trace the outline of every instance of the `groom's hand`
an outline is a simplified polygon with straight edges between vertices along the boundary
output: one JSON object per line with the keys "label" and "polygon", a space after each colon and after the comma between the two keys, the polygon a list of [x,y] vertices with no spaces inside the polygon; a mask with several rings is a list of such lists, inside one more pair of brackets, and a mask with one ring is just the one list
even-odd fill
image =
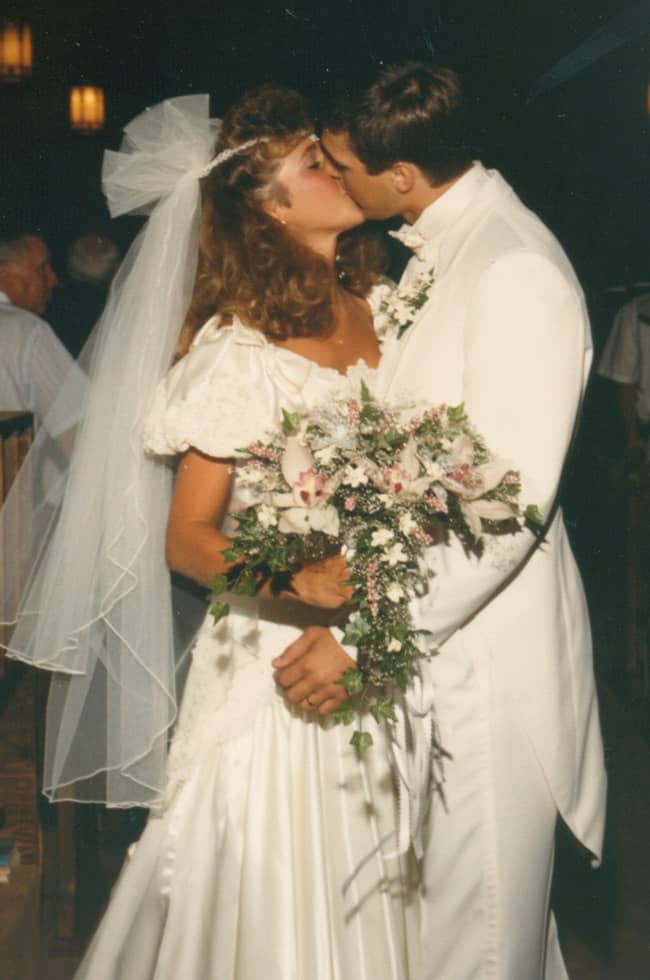
{"label": "groom's hand", "polygon": [[309,628],[277,658],[272,662],[276,672],[276,680],[288,701],[307,712],[316,710],[322,715],[329,714],[348,698],[345,688],[336,682],[341,679],[347,669],[356,667],[355,661],[347,655],[327,628],[314,626]]}
{"label": "groom's hand", "polygon": [[345,605],[351,599],[353,592],[353,587],[340,584],[351,577],[346,558],[342,555],[336,555],[305,566],[293,575],[291,579],[292,595],[287,592],[286,597],[296,598],[303,603],[325,609],[337,609]]}

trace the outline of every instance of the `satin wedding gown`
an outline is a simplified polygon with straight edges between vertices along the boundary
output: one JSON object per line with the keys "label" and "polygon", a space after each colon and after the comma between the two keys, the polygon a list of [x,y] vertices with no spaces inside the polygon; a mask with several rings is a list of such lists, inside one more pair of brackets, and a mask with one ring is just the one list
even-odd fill
{"label": "satin wedding gown", "polygon": [[[374,731],[375,744],[361,763],[349,742],[352,730],[290,708],[274,684],[271,662],[309,623],[323,622],[323,614],[295,604],[241,599],[216,627],[208,614],[196,640],[180,717],[169,756],[167,801],[160,813],[153,813],[139,842],[132,847],[103,919],[76,976],[76,980],[394,980],[409,980],[406,932],[414,904],[402,860],[395,858],[396,799],[387,743],[382,732]],[[360,363],[343,376],[269,343],[263,335],[238,323],[219,329],[212,320],[201,330],[190,352],[160,384],[147,426],[147,451],[172,456],[191,446],[213,457],[227,457],[278,425],[282,409],[301,411],[346,392],[373,373]],[[246,499],[235,474],[234,501]]]}

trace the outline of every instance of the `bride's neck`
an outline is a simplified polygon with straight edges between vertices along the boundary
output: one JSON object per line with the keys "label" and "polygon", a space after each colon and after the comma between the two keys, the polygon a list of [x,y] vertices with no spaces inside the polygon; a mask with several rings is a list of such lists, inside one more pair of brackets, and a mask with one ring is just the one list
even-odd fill
{"label": "bride's neck", "polygon": [[330,233],[315,233],[301,235],[299,240],[312,251],[326,261],[329,266],[334,270],[337,247],[338,235]]}

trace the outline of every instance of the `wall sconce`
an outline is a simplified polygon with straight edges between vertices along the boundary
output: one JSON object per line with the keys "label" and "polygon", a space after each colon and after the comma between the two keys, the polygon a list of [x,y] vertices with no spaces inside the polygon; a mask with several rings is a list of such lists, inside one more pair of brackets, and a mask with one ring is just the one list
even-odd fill
{"label": "wall sconce", "polygon": [[0,80],[9,82],[20,81],[31,76],[33,55],[31,27],[27,23],[14,20],[5,20],[0,25]]}
{"label": "wall sconce", "polygon": [[104,93],[102,88],[87,86],[79,86],[71,88],[70,95],[70,124],[73,131],[81,133],[88,134],[99,131],[103,128],[105,120],[105,112]]}

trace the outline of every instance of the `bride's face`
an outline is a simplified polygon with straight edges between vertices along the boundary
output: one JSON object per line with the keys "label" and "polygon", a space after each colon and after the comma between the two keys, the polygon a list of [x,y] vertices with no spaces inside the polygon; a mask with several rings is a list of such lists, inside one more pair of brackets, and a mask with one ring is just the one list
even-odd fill
{"label": "bride's face", "polygon": [[346,192],[338,171],[325,156],[318,142],[307,136],[283,159],[276,174],[275,181],[278,186],[274,201],[267,202],[266,208],[295,237],[310,244],[315,236],[330,234],[336,235],[363,222],[363,213]]}

